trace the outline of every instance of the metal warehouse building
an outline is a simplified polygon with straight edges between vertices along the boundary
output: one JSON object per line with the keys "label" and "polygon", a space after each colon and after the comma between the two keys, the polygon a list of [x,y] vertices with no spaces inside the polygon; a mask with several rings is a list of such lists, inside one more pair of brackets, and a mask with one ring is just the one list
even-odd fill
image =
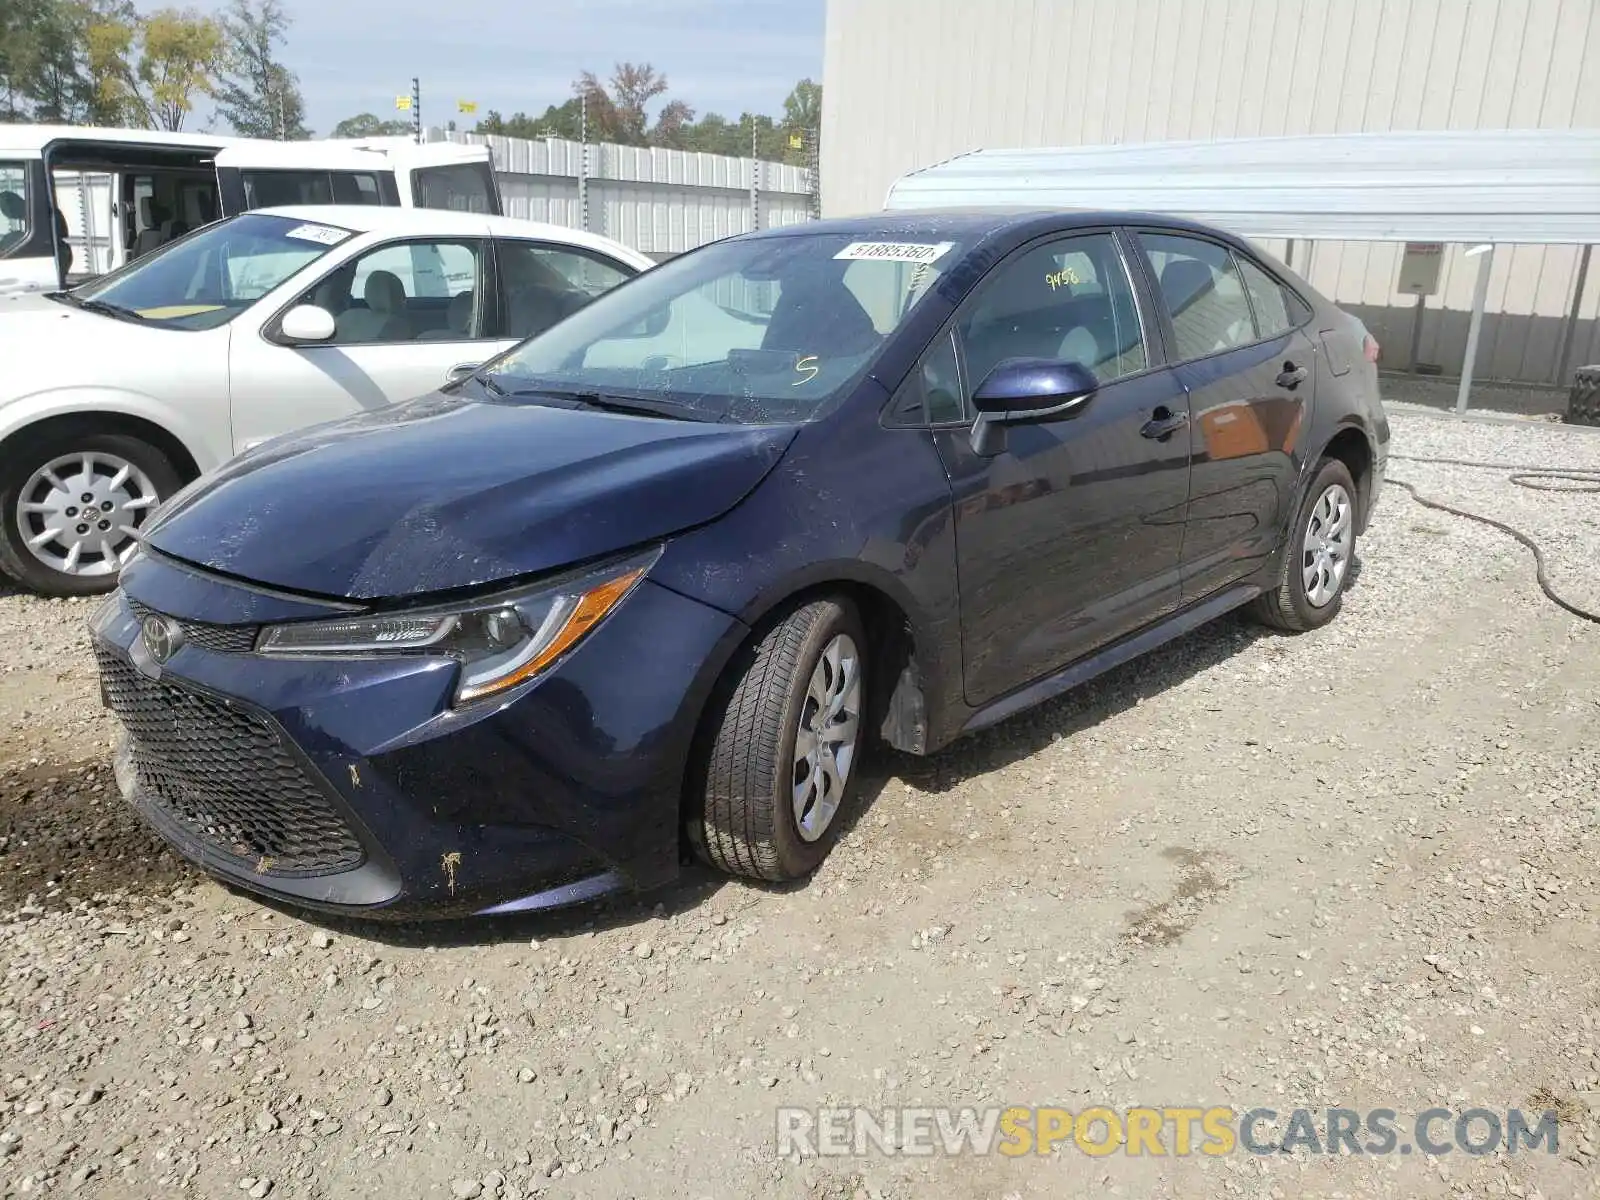
{"label": "metal warehouse building", "polygon": [[[876,210],[899,175],[980,148],[1118,144],[1361,131],[1600,128],[1600,0],[828,0],[821,176],[825,216]],[[1580,275],[1580,247],[1501,247],[1493,265],[1478,365],[1479,377],[1558,383],[1561,349]],[[1296,248],[1295,265],[1329,296],[1363,317],[1385,345],[1386,364],[1406,365],[1416,299],[1399,291],[1401,244],[1320,241]],[[1429,297],[1418,360],[1454,375],[1462,363],[1476,267],[1456,244],[1445,248],[1437,293]],[[1584,286],[1567,360],[1600,361],[1600,263]]]}

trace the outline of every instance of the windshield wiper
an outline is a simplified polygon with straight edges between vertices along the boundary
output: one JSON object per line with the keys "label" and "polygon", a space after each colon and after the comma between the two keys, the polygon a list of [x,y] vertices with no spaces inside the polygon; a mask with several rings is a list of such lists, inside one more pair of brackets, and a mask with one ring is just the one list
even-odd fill
{"label": "windshield wiper", "polygon": [[509,394],[513,397],[537,397],[542,396],[569,401],[579,406],[604,411],[669,419],[703,421],[710,418],[684,405],[668,401],[618,395],[585,390],[571,390],[541,387],[515,390]]}
{"label": "windshield wiper", "polygon": [[119,319],[137,321],[144,321],[148,319],[133,309],[96,299],[83,299],[70,292],[57,293],[60,299],[71,303],[80,309]]}

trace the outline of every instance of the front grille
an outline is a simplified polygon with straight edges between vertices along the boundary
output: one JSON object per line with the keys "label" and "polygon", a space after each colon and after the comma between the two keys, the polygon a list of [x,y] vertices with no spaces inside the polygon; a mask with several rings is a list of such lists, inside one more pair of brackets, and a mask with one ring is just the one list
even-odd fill
{"label": "front grille", "polygon": [[360,842],[306,768],[299,763],[273,724],[240,708],[168,682],[148,679],[121,657],[97,645],[96,651],[107,700],[129,733],[139,782],[148,799],[189,835],[239,862],[242,869],[260,875],[318,875],[353,869],[365,859]]}
{"label": "front grille", "polygon": [[[236,654],[250,653],[254,649],[260,627],[255,625],[227,626],[177,619],[187,642],[213,652]],[[151,615],[163,615],[136,601],[130,600],[129,607],[135,618],[141,622]]]}

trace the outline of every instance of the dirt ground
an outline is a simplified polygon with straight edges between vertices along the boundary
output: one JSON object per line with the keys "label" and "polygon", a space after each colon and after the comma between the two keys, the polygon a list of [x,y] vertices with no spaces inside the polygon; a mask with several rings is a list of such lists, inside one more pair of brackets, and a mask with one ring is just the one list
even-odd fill
{"label": "dirt ground", "polygon": [[[302,919],[221,888],[168,855],[117,800],[106,753],[111,736],[82,631],[90,606],[0,595],[0,1195],[161,1196],[747,1198],[1300,1197],[1595,1196],[1600,1106],[1600,633],[1542,598],[1528,553],[1499,533],[1422,507],[1392,488],[1360,550],[1360,573],[1339,620],[1318,634],[1281,638],[1228,618],[1064,698],[926,760],[879,758],[854,824],[822,871],[800,887],[765,889],[695,871],[666,893],[531,918],[400,929]],[[776,1109],[840,1105],[1309,1108],[1494,1110],[1558,1111],[1559,1152],[1090,1156],[1068,1141],[1054,1155],[778,1158]],[[1513,495],[1500,476],[1396,462],[1392,472],[1454,502],[1514,507],[1564,548],[1551,575],[1576,593],[1600,597],[1598,497]],[[1396,452],[1600,466],[1600,436],[1396,415]]]}

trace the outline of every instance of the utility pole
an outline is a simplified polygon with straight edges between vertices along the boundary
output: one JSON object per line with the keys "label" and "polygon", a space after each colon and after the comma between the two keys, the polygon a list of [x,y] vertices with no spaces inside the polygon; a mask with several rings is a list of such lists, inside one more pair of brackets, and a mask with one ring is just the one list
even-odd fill
{"label": "utility pole", "polygon": [[277,94],[277,103],[280,137],[280,141],[287,141],[286,110],[283,85],[281,77],[278,81]]}
{"label": "utility pole", "polygon": [[750,196],[752,230],[759,231],[761,227],[760,188],[762,166],[758,151],[758,127],[752,117],[751,126],[751,173]]}
{"label": "utility pole", "polygon": [[420,95],[420,82],[419,77],[414,77],[412,91],[412,120],[414,140],[418,145],[423,142]]}
{"label": "utility pole", "polygon": [[586,87],[580,95],[580,156],[578,182],[578,194],[581,228],[586,231],[589,229],[589,209],[588,186],[589,164],[588,105],[588,92]]}
{"label": "utility pole", "polygon": [[820,179],[820,138],[818,129],[807,130],[809,173],[810,206],[812,219],[820,219],[822,214]]}

